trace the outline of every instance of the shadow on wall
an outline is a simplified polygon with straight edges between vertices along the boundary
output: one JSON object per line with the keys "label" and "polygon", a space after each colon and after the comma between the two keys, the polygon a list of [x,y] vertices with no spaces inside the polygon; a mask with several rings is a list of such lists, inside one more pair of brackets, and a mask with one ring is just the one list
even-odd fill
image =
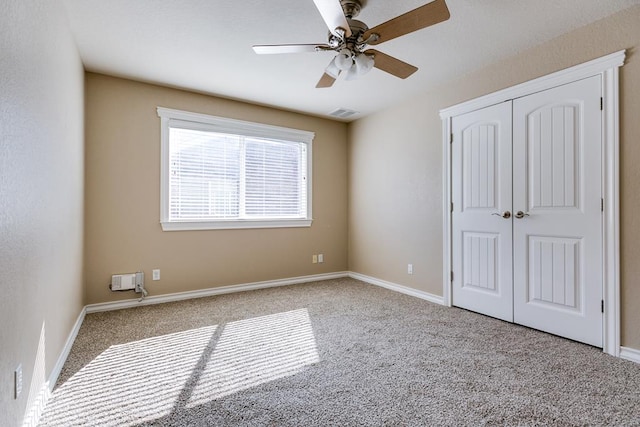
{"label": "shadow on wall", "polygon": [[50,384],[46,377],[46,329],[45,322],[43,321],[40,334],[36,356],[32,372],[31,380],[29,386],[29,392],[27,400],[27,405],[28,411],[25,415],[23,421],[23,426],[36,426],[42,412],[50,396]]}
{"label": "shadow on wall", "polygon": [[307,309],[290,311],[170,334],[110,347],[72,377],[54,392],[41,421],[42,426],[75,425],[130,426],[180,417],[181,412],[188,411],[213,400],[265,383],[301,372],[307,366],[320,361]]}

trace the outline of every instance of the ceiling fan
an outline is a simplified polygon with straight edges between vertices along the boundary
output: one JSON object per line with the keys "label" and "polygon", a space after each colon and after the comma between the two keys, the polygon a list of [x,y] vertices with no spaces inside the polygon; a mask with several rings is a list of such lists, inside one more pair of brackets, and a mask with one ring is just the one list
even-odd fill
{"label": "ceiling fan", "polygon": [[259,54],[272,54],[334,51],[338,52],[315,87],[320,88],[330,87],[342,72],[346,73],[345,80],[351,80],[368,72],[374,67],[400,78],[405,79],[418,70],[418,68],[374,49],[368,49],[367,45],[376,45],[447,20],[451,16],[444,0],[435,0],[381,24],[369,29],[365,23],[354,19],[365,4],[367,0],[313,0],[329,29],[328,43],[313,44],[256,45],[252,48]]}

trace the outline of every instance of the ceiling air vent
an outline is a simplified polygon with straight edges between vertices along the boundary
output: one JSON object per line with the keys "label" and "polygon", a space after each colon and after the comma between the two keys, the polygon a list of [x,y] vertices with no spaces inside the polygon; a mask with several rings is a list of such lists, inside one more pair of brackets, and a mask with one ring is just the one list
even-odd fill
{"label": "ceiling air vent", "polygon": [[358,113],[357,111],[351,110],[344,108],[339,108],[329,113],[330,116],[341,118],[347,118],[353,115]]}

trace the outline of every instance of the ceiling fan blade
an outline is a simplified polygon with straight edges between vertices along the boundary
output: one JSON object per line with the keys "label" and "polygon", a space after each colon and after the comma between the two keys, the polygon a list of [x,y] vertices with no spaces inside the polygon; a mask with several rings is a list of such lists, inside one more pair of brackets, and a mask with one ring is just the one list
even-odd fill
{"label": "ceiling fan blade", "polygon": [[324,44],[287,44],[283,45],[254,45],[253,50],[258,54],[273,54],[294,53],[298,53],[315,52],[328,50],[332,49],[328,45]]}
{"label": "ceiling fan blade", "polygon": [[316,86],[316,88],[326,88],[331,87],[334,83],[336,79],[325,72],[318,82]]}
{"label": "ceiling fan blade", "polygon": [[391,56],[385,54],[374,49],[369,49],[364,52],[365,54],[374,56],[374,67],[400,78],[405,79],[417,71],[418,68]]}
{"label": "ceiling fan blade", "polygon": [[370,29],[364,33],[363,37],[365,40],[371,35],[376,33],[379,37],[376,41],[372,40],[367,44],[376,45],[391,40],[398,37],[427,27],[448,20],[451,15],[444,0],[435,0],[429,3],[397,17]]}
{"label": "ceiling fan blade", "polygon": [[345,30],[345,37],[349,37],[352,35],[349,25],[345,16],[339,0],[313,0],[317,8],[330,31],[337,36],[341,36],[336,30],[336,28],[341,28]]}

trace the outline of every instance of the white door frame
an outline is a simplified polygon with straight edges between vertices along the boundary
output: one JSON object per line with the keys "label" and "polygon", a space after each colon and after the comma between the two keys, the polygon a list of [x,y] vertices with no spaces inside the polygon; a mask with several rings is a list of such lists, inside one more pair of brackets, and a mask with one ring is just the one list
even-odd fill
{"label": "white door frame", "polygon": [[441,110],[440,115],[443,126],[443,275],[443,304],[451,307],[451,274],[452,270],[451,229],[451,130],[451,121],[453,117],[506,101],[596,75],[602,76],[603,112],[603,150],[602,157],[603,165],[602,184],[604,200],[603,227],[603,293],[604,303],[603,352],[620,357],[620,276],[619,185],[619,69],[625,62],[625,49],[594,60],[572,67],[478,98]]}

